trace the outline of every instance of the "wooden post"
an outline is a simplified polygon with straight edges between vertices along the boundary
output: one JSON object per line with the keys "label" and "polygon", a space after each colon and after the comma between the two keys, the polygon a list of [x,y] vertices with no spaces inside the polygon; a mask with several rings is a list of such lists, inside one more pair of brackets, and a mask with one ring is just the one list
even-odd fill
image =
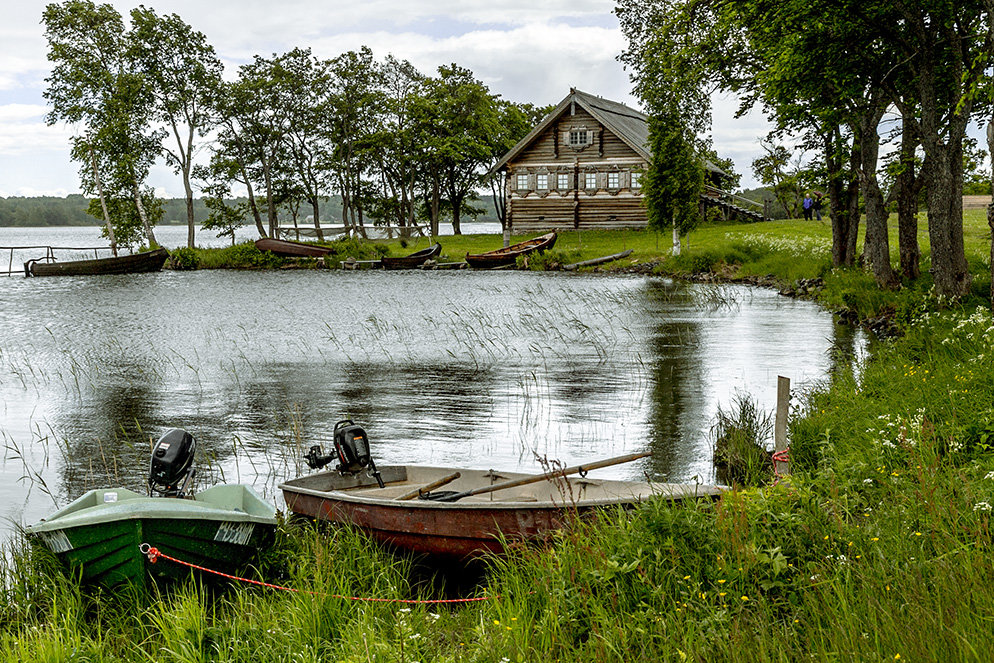
{"label": "wooden post", "polygon": [[[790,378],[778,375],[777,401],[774,431],[775,455],[787,449],[787,427],[790,397]],[[789,462],[775,458],[774,463],[775,472],[779,475],[789,475]]]}

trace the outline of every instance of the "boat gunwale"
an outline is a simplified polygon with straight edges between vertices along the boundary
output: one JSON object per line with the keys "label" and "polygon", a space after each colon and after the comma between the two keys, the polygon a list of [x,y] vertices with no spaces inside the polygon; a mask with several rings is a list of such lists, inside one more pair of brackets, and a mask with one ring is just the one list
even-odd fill
{"label": "boat gunwale", "polygon": [[[626,484],[634,489],[630,495],[618,495],[590,498],[570,499],[568,495],[562,500],[502,500],[443,502],[428,500],[398,500],[393,496],[387,497],[373,496],[352,492],[358,488],[371,488],[371,486],[355,487],[343,490],[320,490],[293,484],[317,476],[312,474],[296,478],[278,485],[285,497],[287,493],[294,493],[328,500],[388,508],[419,509],[452,511],[465,510],[559,510],[577,508],[620,506],[639,503],[654,499],[682,500],[717,496],[722,493],[722,487],[705,484],[689,484],[638,482],[606,479],[597,481],[610,484]],[[419,469],[439,469],[448,471],[456,468],[426,468]],[[535,476],[522,473],[522,477]]]}
{"label": "boat gunwale", "polygon": [[[249,486],[243,486],[250,499],[272,510],[272,515],[263,515],[239,509],[222,507],[209,501],[202,500],[144,496],[125,488],[107,489],[94,489],[85,493],[65,507],[34,524],[24,526],[25,533],[32,534],[126,521],[145,520],[202,520],[206,521],[248,523],[273,526],[277,524],[275,508],[259,496]],[[127,492],[138,496],[114,502],[104,502],[67,511],[75,502],[100,491],[107,492]],[[152,509],[140,509],[151,505]]]}

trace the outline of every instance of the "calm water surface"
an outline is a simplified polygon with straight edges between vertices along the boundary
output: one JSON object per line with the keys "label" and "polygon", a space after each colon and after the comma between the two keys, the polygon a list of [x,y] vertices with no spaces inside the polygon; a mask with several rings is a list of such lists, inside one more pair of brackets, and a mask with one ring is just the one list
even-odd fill
{"label": "calm water surface", "polygon": [[797,386],[826,378],[836,356],[862,352],[863,340],[819,308],[759,289],[684,285],[656,278],[507,272],[312,271],[202,272],[38,279],[0,278],[0,518],[29,523],[93,486],[122,485],[143,491],[150,442],[171,427],[183,427],[198,437],[200,486],[222,481],[250,483],[282,508],[276,484],[305,471],[298,459],[310,444],[327,443],[336,420],[350,417],[366,426],[380,464],[409,463],[539,471],[536,455],[570,464],[641,450],[654,453],[647,461],[598,471],[599,477],[713,481],[714,477],[707,431],[718,405],[728,407],[737,392],[753,394],[767,410],[774,406],[777,374],[790,376]]}

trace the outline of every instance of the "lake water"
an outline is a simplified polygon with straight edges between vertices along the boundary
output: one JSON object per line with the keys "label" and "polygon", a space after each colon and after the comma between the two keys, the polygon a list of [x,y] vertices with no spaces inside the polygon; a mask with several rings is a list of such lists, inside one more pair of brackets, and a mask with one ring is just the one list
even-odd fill
{"label": "lake water", "polygon": [[597,471],[600,477],[714,481],[708,430],[719,405],[728,408],[737,392],[752,394],[766,410],[774,407],[777,375],[787,375],[797,388],[825,378],[839,358],[862,354],[866,340],[814,305],[750,287],[686,285],[659,278],[520,272],[409,272],[308,270],[249,272],[166,272],[142,275],[44,278],[0,277],[0,516],[12,522],[30,523],[91,487],[122,485],[144,491],[150,442],[172,427],[186,428],[199,440],[199,483],[248,482],[282,508],[276,484],[306,471],[299,458],[312,443],[328,445],[335,422],[350,417],[367,428],[379,464],[435,464],[487,469],[541,471],[536,455],[572,464],[642,450],[653,452],[647,460]]}

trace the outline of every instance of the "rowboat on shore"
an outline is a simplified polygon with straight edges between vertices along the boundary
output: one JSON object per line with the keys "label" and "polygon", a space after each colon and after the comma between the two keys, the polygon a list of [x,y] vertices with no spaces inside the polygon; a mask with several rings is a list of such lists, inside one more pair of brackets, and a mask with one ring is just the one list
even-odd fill
{"label": "rowboat on shore", "polygon": [[534,252],[540,252],[551,249],[555,244],[557,237],[557,232],[551,232],[541,236],[492,251],[479,254],[466,254],[465,259],[470,266],[476,268],[494,268],[514,264],[518,256],[525,255]]}
{"label": "rowboat on shore", "polygon": [[[362,473],[347,475],[330,470],[294,479],[279,485],[290,512],[319,520],[359,527],[377,539],[402,550],[428,555],[464,559],[504,552],[505,542],[542,538],[573,517],[612,507],[631,507],[650,499],[681,500],[717,496],[722,488],[715,486],[592,479],[586,476],[566,476],[573,469],[538,475],[440,467],[384,466],[377,471],[383,487],[374,478]],[[606,466],[603,461],[585,466],[584,470]],[[641,454],[610,461],[621,462],[646,455]],[[436,490],[444,485],[447,491]]]}
{"label": "rowboat on shore", "polygon": [[150,251],[127,255],[71,261],[57,261],[49,255],[44,258],[27,260],[24,264],[25,276],[67,276],[113,274],[144,273],[160,271],[169,255],[167,249],[159,248]]}
{"label": "rowboat on shore", "polygon": [[384,269],[412,269],[418,267],[428,260],[434,258],[440,254],[442,247],[438,242],[429,247],[405,256],[390,257],[386,256],[381,259],[381,264]]}
{"label": "rowboat on shore", "polygon": [[262,238],[255,241],[255,246],[261,251],[268,251],[280,256],[287,257],[321,257],[332,253],[333,249],[327,247],[314,244],[271,238]]}
{"label": "rowboat on shore", "polygon": [[126,583],[141,586],[147,579],[181,579],[191,574],[189,567],[167,562],[151,563],[140,547],[143,543],[177,559],[227,573],[234,573],[244,567],[260,549],[272,540],[276,528],[275,510],[249,487],[242,485],[220,485],[208,489],[189,499],[144,496],[124,488],[98,489],[89,491],[65,507],[36,524],[24,527],[28,536],[37,538],[70,568],[78,569],[84,582],[94,582],[111,588]]}

